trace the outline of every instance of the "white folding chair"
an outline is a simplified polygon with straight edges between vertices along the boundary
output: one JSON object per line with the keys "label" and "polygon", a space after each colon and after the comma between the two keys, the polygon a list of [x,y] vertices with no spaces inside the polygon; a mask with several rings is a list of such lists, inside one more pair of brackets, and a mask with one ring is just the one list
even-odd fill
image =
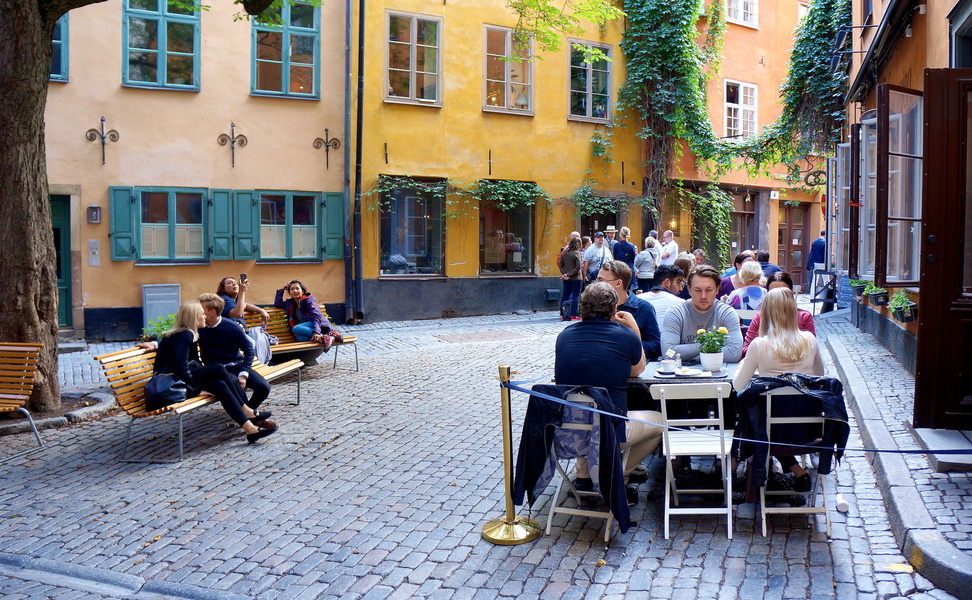
{"label": "white folding chair", "polygon": [[744,336],[746,331],[755,316],[759,312],[758,310],[744,309],[734,309],[740,321],[740,326]]}
{"label": "white folding chair", "polygon": [[[829,508],[829,499],[826,486],[826,476],[818,471],[809,492],[799,492],[791,490],[767,490],[766,486],[760,487],[760,500],[762,519],[762,535],[767,537],[767,518],[769,514],[825,514],[826,533],[829,538],[831,534],[831,524]],[[766,471],[768,476],[772,459],[772,429],[774,425],[796,424],[819,425],[821,438],[825,419],[823,415],[818,409],[814,415],[802,416],[773,416],[772,407],[774,397],[783,400],[789,398],[796,402],[800,398],[807,398],[802,393],[792,387],[783,387],[763,393],[766,399],[767,435],[771,443],[766,460]],[[769,507],[766,502],[769,497],[799,495],[806,498],[806,505],[801,507]],[[817,494],[823,495],[823,506],[816,506]],[[813,450],[798,449],[793,452],[803,454]]]}
{"label": "white folding chair", "polygon": [[[727,537],[732,539],[732,513],[730,465],[730,453],[733,430],[724,428],[722,400],[731,393],[731,384],[726,382],[656,384],[649,387],[652,397],[660,401],[663,418],[663,442],[666,467],[665,520],[664,531],[665,539],[669,539],[669,523],[671,514],[725,514],[727,519]],[[723,485],[722,489],[679,489],[676,484],[673,461],[678,456],[712,456],[720,459]],[[713,399],[717,407],[715,415],[704,418],[687,418],[673,419],[669,417],[668,400],[696,400]],[[726,507],[679,507],[679,494],[723,494]],[[700,427],[709,429],[703,430],[689,430]]]}
{"label": "white folding chair", "polygon": [[[552,498],[546,526],[546,534],[550,535],[554,514],[564,514],[606,519],[604,541],[610,541],[614,519],[612,512],[608,509],[598,510],[580,508],[588,500],[595,500],[601,496],[598,491],[581,491],[576,488],[562,465],[561,460],[569,461],[575,457],[561,457],[558,452],[558,448],[556,438],[551,445],[551,455],[555,456],[556,469],[560,477]],[[588,436],[593,429],[595,413],[565,405],[563,413],[563,423],[561,429],[585,432]],[[594,407],[596,402],[589,395],[578,393],[571,393],[566,398],[567,402]],[[622,452],[622,465],[626,459],[628,452],[626,448]],[[560,502],[569,502],[572,496],[574,506],[564,506]],[[561,492],[566,485],[567,492],[561,500]]]}

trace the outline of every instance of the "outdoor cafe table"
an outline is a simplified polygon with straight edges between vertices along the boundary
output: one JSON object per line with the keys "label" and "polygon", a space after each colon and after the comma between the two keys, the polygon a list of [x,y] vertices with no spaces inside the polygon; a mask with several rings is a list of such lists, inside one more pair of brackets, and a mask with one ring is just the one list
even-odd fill
{"label": "outdoor cafe table", "polygon": [[[651,398],[648,388],[655,384],[676,384],[711,382],[731,382],[736,370],[740,363],[723,363],[724,374],[716,377],[698,376],[659,376],[660,361],[652,361],[647,364],[644,371],[638,376],[629,378],[628,393],[628,410],[652,410],[661,411],[658,401]],[[729,397],[723,399],[723,416],[725,427],[734,429],[736,414],[736,391],[732,391]],[[687,365],[692,368],[699,368],[699,365]]]}

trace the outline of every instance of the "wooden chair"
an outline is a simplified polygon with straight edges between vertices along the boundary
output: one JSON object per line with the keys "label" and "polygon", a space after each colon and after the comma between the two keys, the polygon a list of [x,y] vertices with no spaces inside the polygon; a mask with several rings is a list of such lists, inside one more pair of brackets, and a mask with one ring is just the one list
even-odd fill
{"label": "wooden chair", "polygon": [[35,382],[42,344],[22,343],[0,343],[0,412],[20,412],[26,417],[38,443],[38,447],[29,449],[3,458],[0,462],[31,453],[43,448],[44,444],[30,413],[24,406],[29,399]]}
{"label": "wooden chair", "polygon": [[[652,397],[660,401],[663,418],[663,449],[666,465],[666,483],[664,513],[665,522],[664,531],[665,539],[669,539],[670,516],[681,514],[725,514],[727,519],[727,537],[732,539],[732,516],[733,506],[731,496],[732,485],[730,473],[730,453],[733,431],[723,427],[722,399],[731,393],[731,384],[727,382],[697,383],[656,384],[649,387]],[[677,487],[674,470],[673,459],[683,456],[711,456],[720,458],[723,486],[719,489],[681,489]],[[669,418],[668,401],[714,400],[717,408],[714,415],[704,418]],[[723,494],[725,507],[679,507],[679,494]],[[703,431],[689,428],[708,428]]]}
{"label": "wooden chair", "polygon": [[[766,460],[766,473],[770,474],[770,466],[773,455],[786,455],[805,454],[809,451],[803,448],[797,449],[772,445],[772,427],[783,425],[810,425],[821,437],[825,419],[819,408],[819,403],[814,399],[804,395],[794,388],[786,387],[768,391],[762,395],[766,397],[767,434],[771,444]],[[831,536],[831,524],[825,475],[817,472],[810,491],[806,492],[799,492],[791,490],[767,490],[766,486],[760,487],[760,497],[762,528],[763,537],[767,537],[767,518],[769,514],[825,514],[827,537]],[[773,416],[773,398],[794,402],[804,402],[807,410],[786,412],[805,412],[807,416]],[[806,498],[807,505],[802,507],[782,506],[769,507],[767,503],[769,497],[800,495]],[[819,493],[823,498],[823,506],[816,506],[816,500]],[[813,445],[815,440],[810,440],[807,445]]]}

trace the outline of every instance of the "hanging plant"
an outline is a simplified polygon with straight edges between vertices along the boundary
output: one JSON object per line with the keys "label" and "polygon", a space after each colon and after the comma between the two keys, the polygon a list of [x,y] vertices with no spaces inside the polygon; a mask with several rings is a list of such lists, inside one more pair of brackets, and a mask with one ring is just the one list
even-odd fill
{"label": "hanging plant", "polygon": [[538,200],[551,201],[550,197],[534,182],[507,180],[480,179],[476,187],[471,193],[472,198],[478,202],[487,201],[493,201],[502,210],[506,211],[520,207],[530,207],[535,205]]}
{"label": "hanging plant", "polygon": [[693,222],[693,231],[702,246],[710,246],[716,254],[709,257],[709,263],[721,267],[727,266],[731,255],[730,239],[731,221],[731,214],[733,210],[733,198],[729,193],[715,184],[711,184],[703,191],[694,191],[680,186],[676,187],[680,203],[691,207]]}
{"label": "hanging plant", "polygon": [[375,184],[361,195],[367,200],[366,206],[369,211],[384,210],[391,210],[393,206],[392,198],[394,193],[404,189],[412,190],[424,196],[443,201],[445,216],[451,219],[467,216],[474,221],[477,217],[478,203],[472,202],[472,196],[459,182],[443,179],[421,179],[408,176],[383,175],[379,177]]}
{"label": "hanging plant", "polygon": [[258,15],[268,8],[273,4],[274,0],[242,0],[242,4],[247,13],[252,16]]}

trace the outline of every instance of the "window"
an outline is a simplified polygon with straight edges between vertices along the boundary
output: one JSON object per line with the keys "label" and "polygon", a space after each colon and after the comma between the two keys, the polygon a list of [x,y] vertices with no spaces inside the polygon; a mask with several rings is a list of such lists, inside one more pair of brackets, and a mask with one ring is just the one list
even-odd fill
{"label": "window", "polygon": [[484,110],[498,110],[532,111],[531,47],[529,39],[517,39],[512,30],[488,27],[484,30],[486,38]]}
{"label": "window", "polygon": [[281,26],[270,26],[255,19],[253,25],[253,56],[252,91],[256,94],[263,94],[306,97],[319,97],[318,83],[319,79],[320,19],[318,8],[304,2],[296,2],[270,9],[280,16]]}
{"label": "window", "polygon": [[124,41],[127,58],[123,64],[123,80],[125,84],[140,86],[199,90],[198,71],[199,15],[197,11],[177,6],[169,0],[126,0],[124,15]]}
{"label": "window", "polygon": [[344,194],[287,191],[211,190],[114,187],[109,190],[111,260],[142,260],[155,262],[169,260],[302,260],[341,259],[344,254]]}
{"label": "window", "polygon": [[[731,213],[730,239],[730,261],[738,254],[744,250],[755,248],[756,237],[755,232],[755,213],[757,201],[757,192],[748,192],[742,195],[733,194],[733,209]],[[714,248],[713,252],[709,256],[715,256]]]}
{"label": "window", "polygon": [[389,13],[388,18],[387,73],[386,100],[392,100],[440,104],[439,87],[439,35],[441,20]]}
{"label": "window", "polygon": [[875,274],[875,253],[877,218],[876,212],[877,200],[877,121],[873,118],[861,120],[861,184],[860,231],[858,269],[859,277],[867,279],[873,279]]}
{"label": "window", "polygon": [[878,284],[917,284],[919,279],[921,231],[922,167],[922,135],[923,129],[921,93],[881,84],[878,89],[878,115],[879,131],[878,140],[879,180],[886,183],[877,190],[877,221],[878,225],[876,255]]}
{"label": "window", "polygon": [[50,79],[57,81],[68,81],[68,14],[65,14],[55,22],[52,32],[52,56],[50,74]]}
{"label": "window", "polygon": [[727,0],[727,21],[754,27],[758,26],[757,13],[757,0]]}
{"label": "window", "polygon": [[834,204],[836,214],[836,220],[835,225],[837,230],[836,243],[836,270],[843,274],[849,274],[849,245],[851,224],[850,213],[852,175],[851,148],[849,143],[837,144],[834,174],[836,174]]}
{"label": "window", "polygon": [[398,188],[382,194],[381,223],[380,273],[384,275],[395,274],[443,275],[443,227],[444,205],[442,191],[444,186],[435,185],[435,181],[426,186]]}
{"label": "window", "polygon": [[260,192],[260,258],[295,259],[318,259],[320,250],[317,207],[320,196],[316,194],[289,192]]}
{"label": "window", "polygon": [[504,210],[498,206],[496,200],[483,200],[480,205],[480,274],[518,273],[531,273],[533,269],[532,233],[533,219],[533,206],[518,206]]}
{"label": "window", "polygon": [[740,138],[755,135],[756,131],[757,86],[727,80],[725,90],[726,124],[726,138]]}
{"label": "window", "polygon": [[588,55],[584,50],[585,46],[589,48],[596,47],[610,59],[610,47],[597,45],[572,43],[570,58],[570,93],[569,104],[571,117],[576,117],[603,120],[609,120],[608,108],[610,104],[610,62],[603,59],[587,62]]}

